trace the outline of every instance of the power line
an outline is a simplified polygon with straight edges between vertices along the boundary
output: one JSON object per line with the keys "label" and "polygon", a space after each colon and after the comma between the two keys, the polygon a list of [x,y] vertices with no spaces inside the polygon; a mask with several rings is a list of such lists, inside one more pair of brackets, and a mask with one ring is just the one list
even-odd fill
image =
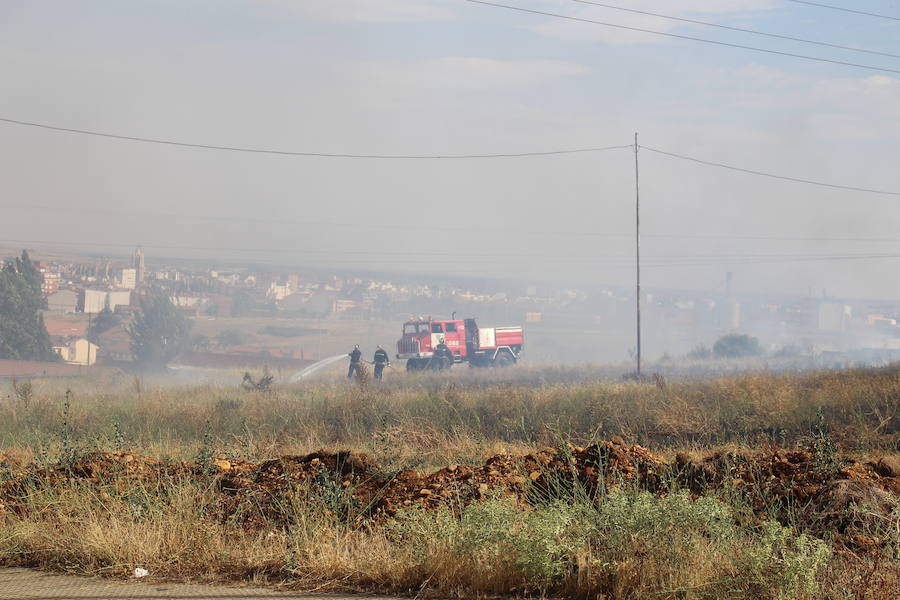
{"label": "power line", "polygon": [[[146,211],[128,211],[113,209],[62,206],[58,207],[28,204],[2,203],[5,208],[16,208],[28,210],[67,211],[79,213],[115,215],[125,217],[155,218],[177,220],[189,220],[249,224],[345,228],[374,230],[409,231],[411,226],[403,224],[382,224],[313,220],[276,219],[256,217],[201,215]],[[511,230],[507,228],[477,228],[422,225],[416,224],[415,231],[429,231],[458,234],[463,233],[478,235],[493,233],[509,233],[551,236],[606,237],[626,237],[625,234],[612,233],[602,234],[591,232],[540,230]]]}
{"label": "power line", "polygon": [[467,2],[515,11],[604,26],[614,28],[692,41],[753,51],[819,62],[852,67],[875,71],[900,74],[900,70],[843,61],[793,53],[745,45],[719,41],[673,33],[647,29],[606,22],[549,12],[536,10],[481,0],[462,0]]}
{"label": "power line", "polygon": [[[762,264],[786,262],[804,262],[893,259],[900,258],[900,253],[820,254],[764,253],[725,255],[718,254],[696,255],[662,255],[645,258],[640,262],[659,267],[670,266],[697,266],[727,264]],[[366,260],[355,258],[330,259],[318,257],[314,259],[325,265],[341,264],[346,265],[421,265],[466,264],[465,257],[477,263],[492,262],[502,264],[505,259],[531,261],[542,258],[547,263],[588,264],[601,264],[614,267],[628,267],[634,264],[634,258],[630,256],[613,256],[589,258],[580,257],[576,258],[529,255],[505,255],[494,261],[485,261],[485,256],[473,256],[463,257],[451,252],[434,254],[440,257],[452,258],[452,260],[416,259],[420,253],[416,252],[416,256],[399,259],[382,258]],[[164,250],[181,250],[242,253],[292,253],[301,258],[306,251],[298,249],[234,248],[153,244],[141,244],[145,248]],[[50,240],[3,239],[0,243],[17,244],[37,244],[45,246],[132,248],[134,244],[109,242],[78,242]],[[328,253],[341,254],[337,251]]]}
{"label": "power line", "polygon": [[70,133],[129,141],[200,149],[289,156],[329,158],[399,160],[441,160],[507,158],[518,158],[598,152],[610,150],[631,148],[631,145],[569,149],[514,153],[434,155],[404,155],[303,152],[194,143],[126,135],[63,127],[40,123],[23,121],[0,116],[0,121],[12,124]]}
{"label": "power line", "polygon": [[837,6],[802,0],[788,0],[786,1],[802,4],[839,11],[886,19],[897,21],[900,21],[900,17],[891,16],[863,11]]}
{"label": "power line", "polygon": [[[172,141],[153,138],[146,138],[61,127],[0,117],[1,122],[78,134],[140,142],[193,148],[310,157],[370,159],[480,159],[532,157],[597,152],[624,149],[633,149],[633,144],[549,151],[495,154],[439,155],[334,154],[311,152],[294,152],[226,146],[219,146]],[[777,175],[698,159],[645,146],[640,146],[650,151],[699,163],[767,177],[845,190],[896,196],[900,196],[900,192],[896,192],[827,183],[794,177]],[[238,218],[144,213],[153,216],[164,216],[191,219],[215,220],[289,224],[321,224],[321,223],[258,219],[258,218]],[[464,1],[503,7],[505,6],[479,0],[466,0]],[[435,230],[458,231],[452,228],[431,228]],[[108,209],[104,211],[93,209],[94,212],[120,212]],[[91,209],[78,208],[80,212]],[[406,228],[398,225],[393,228]],[[519,10],[532,11],[510,7]]]}
{"label": "power line", "polygon": [[669,20],[705,26],[726,30],[803,43],[844,50],[896,58],[900,58],[900,55],[891,53],[848,46],[828,42],[812,40],[791,36],[725,25],[687,18],[668,15],[618,6],[586,0],[569,0],[573,2],[636,14],[655,17]]}
{"label": "power line", "polygon": [[[378,230],[402,231],[411,229],[408,225],[402,225],[282,219],[270,219],[255,217],[200,215],[144,211],[131,211],[65,206],[49,206],[30,204],[2,203],[3,208],[50,211],[54,212],[67,211],[82,214],[105,214],[126,217],[153,218],[172,220],[188,220],[263,224],[267,225],[325,227]],[[851,237],[807,236],[696,234],[660,233],[642,233],[642,237],[665,239],[727,240],[766,241],[899,243],[900,237]],[[592,232],[573,230],[539,230],[500,228],[439,227],[426,225],[415,225],[416,231],[431,231],[448,233],[480,235],[494,233],[525,235],[597,238],[634,238],[632,233],[602,232]],[[319,252],[319,250],[301,250],[297,252]],[[650,151],[655,149],[640,146]]]}
{"label": "power line", "polygon": [[883,195],[900,196],[900,192],[882,190],[835,184],[812,180],[780,175],[738,167],[717,162],[709,161],[685,155],[669,152],[646,146],[640,147],[651,152],[701,164],[745,173],[754,175],[812,185],[837,189],[860,192]]}

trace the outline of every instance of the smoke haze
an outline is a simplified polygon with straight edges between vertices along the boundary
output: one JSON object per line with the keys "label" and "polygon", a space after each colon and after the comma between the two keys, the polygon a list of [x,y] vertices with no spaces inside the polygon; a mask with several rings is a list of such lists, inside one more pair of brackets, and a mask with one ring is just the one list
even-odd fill
{"label": "smoke haze", "polygon": [[[0,3],[0,116],[68,127],[196,143],[330,153],[413,154],[510,153],[630,144],[636,130],[646,146],[759,170],[862,187],[900,191],[900,78],[894,75],[662,38],[453,1],[163,1],[148,3],[7,1]],[[570,284],[630,285],[633,279],[634,157],[628,149],[560,156],[482,160],[399,161],[271,156],[151,145],[0,124],[2,237],[10,247],[70,242],[123,254],[140,242],[151,254],[285,263],[318,267],[509,278]],[[642,151],[641,178],[645,286],[715,289],[732,270],[737,290],[805,294],[811,289],[841,296],[898,298],[897,258],[825,260],[821,257],[897,253],[899,241],[847,241],[834,238],[897,238],[898,198],[807,186],[708,167]],[[899,53],[897,25],[762,0],[696,1],[665,8],[671,14]],[[535,9],[893,68],[898,60],[723,33],[561,1],[518,3]],[[621,1],[622,6],[661,10],[657,3]]]}

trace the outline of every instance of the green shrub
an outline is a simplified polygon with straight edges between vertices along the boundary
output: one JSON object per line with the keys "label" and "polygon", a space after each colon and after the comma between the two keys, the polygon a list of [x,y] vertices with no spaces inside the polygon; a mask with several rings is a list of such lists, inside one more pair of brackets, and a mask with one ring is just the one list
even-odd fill
{"label": "green shrub", "polygon": [[[814,597],[817,590],[816,575],[830,556],[825,543],[770,522],[757,529],[736,527],[731,508],[717,499],[704,497],[693,501],[685,492],[660,498],[646,492],[615,491],[601,498],[599,503],[555,503],[524,511],[510,500],[497,498],[465,507],[457,518],[449,509],[431,513],[419,510],[406,511],[387,527],[390,538],[407,549],[414,568],[433,574],[453,572],[459,584],[459,573],[470,573],[467,586],[471,591],[513,593],[539,592],[589,597],[638,598],[759,598],[788,599]],[[498,581],[512,582],[506,590],[490,587]]]}
{"label": "green shrub", "polygon": [[758,356],[762,354],[762,349],[757,338],[744,334],[728,334],[718,339],[713,346],[713,352],[717,357],[726,358],[734,358]]}
{"label": "green shrub", "polygon": [[767,590],[766,597],[788,600],[796,598],[815,597],[819,588],[816,576],[821,568],[826,564],[830,556],[830,549],[823,541],[803,534],[795,535],[790,528],[784,527],[774,522],[767,522],[762,526],[760,536],[738,557],[738,564],[748,579],[751,589]]}

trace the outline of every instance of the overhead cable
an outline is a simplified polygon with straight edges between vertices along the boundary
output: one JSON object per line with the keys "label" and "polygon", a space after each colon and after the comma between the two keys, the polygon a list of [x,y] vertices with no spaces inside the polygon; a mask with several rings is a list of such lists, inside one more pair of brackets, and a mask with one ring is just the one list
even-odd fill
{"label": "overhead cable", "polygon": [[466,2],[526,13],[563,19],[573,21],[638,32],[703,43],[790,57],[823,63],[827,63],[875,71],[900,74],[900,70],[806,55],[708,39],[674,33],[629,26],[590,19],[531,9],[481,0],[462,0]]}
{"label": "overhead cable", "polygon": [[900,58],[900,54],[897,54],[842,45],[828,42],[812,40],[791,36],[731,26],[688,18],[669,15],[618,6],[587,0],[569,0],[572,2],[636,14],[655,17],[669,20],[710,27],[772,38],[844,50],[896,58]]}
{"label": "overhead cable", "polygon": [[[767,253],[763,254],[705,255],[681,255],[649,256],[641,263],[656,266],[696,266],[726,264],[762,264],[788,262],[808,262],[858,260],[899,259],[899,253],[819,254]],[[447,260],[419,259],[418,255],[393,258],[333,258],[304,256],[304,250],[279,249],[235,248],[154,244],[141,244],[145,248],[164,250],[182,250],[216,252],[220,258],[234,260],[234,258],[220,256],[223,252],[240,254],[265,252],[278,253],[294,253],[298,259],[313,259],[324,265],[363,265],[374,264],[388,266],[430,265],[460,265],[469,266],[468,262],[451,253],[446,253]],[[554,264],[599,264],[607,266],[630,265],[634,263],[634,256],[612,256],[587,258],[583,257],[523,256],[509,255],[495,260],[486,260],[482,257],[474,262],[478,264],[507,264],[506,259],[514,263],[519,261],[531,264],[542,262]],[[88,248],[92,247],[131,248],[134,244],[106,242],[79,242],[48,240],[2,239],[0,243],[19,244],[38,244],[46,247],[61,246]]]}
{"label": "overhead cable", "polygon": [[640,148],[648,151],[667,156],[697,163],[759,176],[836,189],[874,194],[894,196],[900,196],[900,192],[883,190],[836,184],[776,174],[744,168],[717,162],[710,161],[675,153],[665,151],[647,146],[641,145]]}
{"label": "overhead cable", "polygon": [[[317,152],[295,152],[227,146],[219,146],[181,142],[151,138],[138,137],[61,127],[0,117],[1,122],[78,134],[157,144],[195,148],[269,154],[315,157],[369,159],[483,159],[532,157],[596,152],[626,149],[634,149],[634,144],[534,152],[494,154],[420,155],[358,154],[333,154]],[[773,174],[700,159],[641,145],[640,147],[649,151],[706,165],[729,169],[755,175],[807,184],[844,190],[895,196],[900,196],[900,192],[880,190],[853,186],[834,184],[806,179]],[[206,218],[217,220],[234,220],[229,218],[211,216]],[[253,218],[241,218],[245,221],[260,221]],[[479,0],[464,0],[466,1],[490,4]],[[180,218],[202,218],[181,215]]]}
{"label": "overhead cable", "polygon": [[823,8],[839,11],[892,20],[896,21],[900,21],[900,17],[893,16],[869,12],[838,6],[803,0],[788,0],[786,1]]}
{"label": "overhead cable", "polygon": [[142,137],[63,127],[40,123],[23,121],[0,116],[0,121],[12,124],[76,134],[155,144],[202,149],[249,153],[307,157],[359,159],[412,160],[516,158],[598,152],[610,150],[634,148],[632,144],[606,147],[596,147],[515,153],[477,154],[437,154],[431,155],[327,153],[319,152],[306,152],[205,144]]}
{"label": "overhead cable", "polygon": [[[128,217],[217,222],[250,223],[291,227],[305,226],[319,228],[340,228],[401,231],[410,229],[406,224],[381,224],[340,221],[304,220],[216,215],[185,214],[164,212],[93,208],[80,206],[49,206],[33,204],[0,203],[0,208],[57,212],[68,211],[80,214],[99,214]],[[811,242],[843,242],[900,243],[900,237],[864,237],[792,236],[770,235],[647,233],[642,233],[642,237],[668,239],[724,240]],[[478,228],[420,225],[416,224],[415,230],[460,234],[481,235],[499,233],[503,234],[595,238],[614,238],[633,239],[634,233],[594,232],[573,230],[490,228]]]}

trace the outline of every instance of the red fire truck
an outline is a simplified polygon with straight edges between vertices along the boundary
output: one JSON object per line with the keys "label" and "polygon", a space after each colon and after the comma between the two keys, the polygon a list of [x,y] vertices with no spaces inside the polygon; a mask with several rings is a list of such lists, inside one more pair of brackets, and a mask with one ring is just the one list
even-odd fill
{"label": "red fire truck", "polygon": [[[516,363],[524,345],[524,334],[522,326],[506,327],[479,327],[474,318],[465,319],[435,320],[429,318],[406,321],[403,326],[403,337],[397,342],[397,359],[407,359],[407,371],[445,368],[454,363],[468,362],[472,366],[484,367],[491,366],[508,366]],[[443,340],[453,357],[452,363],[448,358],[435,356],[435,349]]]}

